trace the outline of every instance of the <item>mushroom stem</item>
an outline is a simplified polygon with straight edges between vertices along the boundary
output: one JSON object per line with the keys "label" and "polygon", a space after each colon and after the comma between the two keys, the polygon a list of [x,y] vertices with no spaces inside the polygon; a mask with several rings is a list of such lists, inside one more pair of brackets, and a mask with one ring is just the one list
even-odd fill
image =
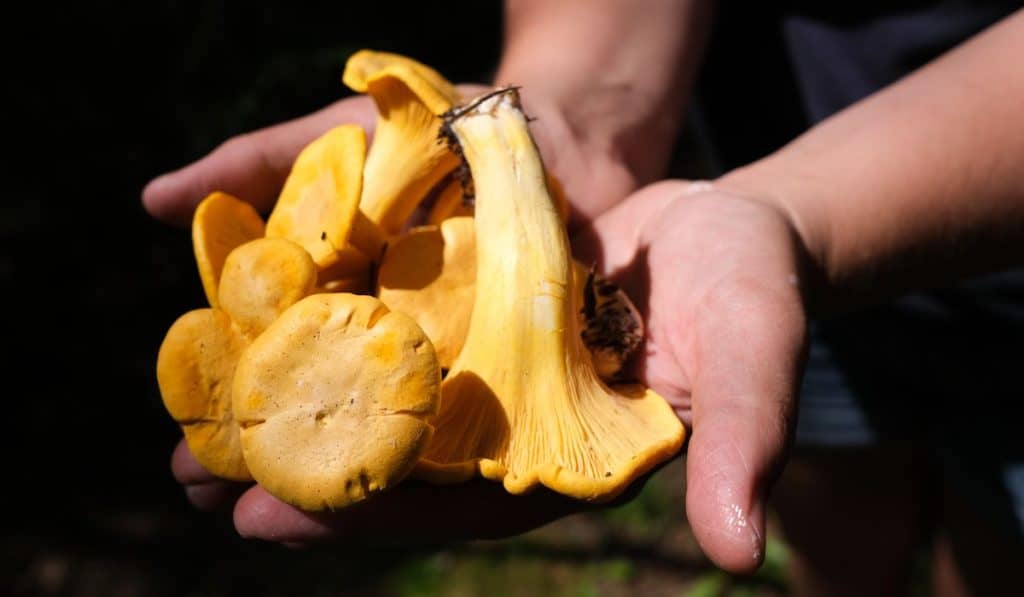
{"label": "mushroom stem", "polygon": [[618,494],[634,479],[677,451],[682,444],[684,429],[665,400],[638,386],[609,388],[601,382],[581,338],[579,311],[583,301],[572,262],[566,229],[547,186],[545,173],[515,89],[493,94],[449,115],[445,129],[456,139],[473,174],[476,193],[477,282],[475,300],[466,342],[442,386],[441,409],[434,421],[436,433],[416,474],[434,482],[456,482],[479,472],[483,477],[502,481],[509,493],[524,493],[539,483],[579,499],[608,500]]}

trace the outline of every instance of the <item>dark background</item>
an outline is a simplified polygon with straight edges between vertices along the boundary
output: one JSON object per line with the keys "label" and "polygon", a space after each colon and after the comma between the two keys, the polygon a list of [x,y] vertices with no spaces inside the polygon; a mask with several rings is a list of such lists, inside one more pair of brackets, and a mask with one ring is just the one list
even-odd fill
{"label": "dark background", "polygon": [[[181,434],[161,404],[155,380],[155,359],[163,334],[178,315],[204,304],[188,233],[151,220],[140,206],[140,191],[150,178],[200,157],[231,136],[307,113],[348,94],[340,80],[346,56],[363,47],[406,53],[439,69],[454,81],[485,81],[497,58],[500,41],[500,2],[402,3],[370,9],[361,3],[277,1],[184,3],[163,1],[46,5],[6,19],[25,39],[6,50],[6,191],[0,205],[0,276],[6,315],[2,333],[4,391],[4,536],[0,558],[0,593],[149,594],[280,592],[320,556],[298,556],[236,539],[227,517],[192,512],[169,472],[169,456]],[[389,563],[378,560],[368,570],[366,562],[328,566],[354,586]],[[259,568],[268,561],[282,562],[285,576],[268,579]],[[238,564],[209,568],[218,557]],[[243,578],[209,578],[226,572]]]}

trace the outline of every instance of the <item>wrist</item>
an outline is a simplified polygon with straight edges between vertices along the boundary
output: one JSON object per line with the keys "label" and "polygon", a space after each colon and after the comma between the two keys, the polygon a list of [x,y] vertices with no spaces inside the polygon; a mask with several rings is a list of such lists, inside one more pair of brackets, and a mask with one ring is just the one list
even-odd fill
{"label": "wrist", "polygon": [[815,200],[823,191],[816,190],[821,180],[817,177],[796,167],[783,157],[772,155],[751,164],[732,170],[713,182],[714,186],[721,191],[763,204],[773,209],[783,217],[792,231],[800,254],[802,275],[802,292],[805,302],[811,311],[827,311],[832,309],[833,300],[829,298],[829,290],[837,274],[831,239],[833,227],[825,202]]}
{"label": "wrist", "polygon": [[607,161],[621,166],[633,181],[629,191],[663,176],[683,115],[681,104],[667,106],[657,90],[644,88],[642,82],[631,81],[627,83],[614,80],[598,68],[550,70],[544,65],[537,65],[527,54],[527,59],[519,60],[516,51],[508,50],[494,79],[495,85],[521,85],[525,105],[540,122],[548,119],[561,129],[558,137],[568,139],[589,154],[601,156]]}

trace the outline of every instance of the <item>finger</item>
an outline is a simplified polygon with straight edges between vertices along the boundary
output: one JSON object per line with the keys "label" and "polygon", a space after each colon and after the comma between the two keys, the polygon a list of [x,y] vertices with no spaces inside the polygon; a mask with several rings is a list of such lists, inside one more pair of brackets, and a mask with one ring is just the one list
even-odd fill
{"label": "finger", "polygon": [[226,481],[213,476],[197,462],[189,450],[185,441],[181,440],[176,447],[172,455],[171,464],[172,472],[176,480],[183,485],[187,499],[198,509],[204,511],[215,511],[224,510],[234,503],[246,488],[247,484]]}
{"label": "finger", "polygon": [[360,124],[368,131],[373,131],[376,115],[372,101],[363,95],[339,101],[313,114],[268,128],[236,137],[224,143],[205,157],[185,167],[152,180],[143,190],[142,198],[145,208],[156,218],[179,225],[187,225],[197,204],[210,192],[223,191],[250,202],[259,210],[265,212],[272,206],[296,156],[311,141],[334,126],[346,123]]}
{"label": "finger", "polygon": [[411,481],[360,505],[334,513],[309,513],[285,504],[258,487],[252,488],[241,497],[235,507],[234,518],[236,529],[244,537],[291,543],[306,543],[338,538],[384,543],[412,543],[429,544],[442,542],[505,537],[527,531],[569,514],[589,508],[587,504],[540,489],[526,495],[514,496],[507,493],[500,484],[478,480],[455,486],[439,487]]}
{"label": "finger", "polygon": [[797,297],[760,286],[754,287],[738,282],[709,294],[694,322],[698,364],[693,391],[693,431],[688,451],[686,507],[690,523],[704,552],[723,569],[741,573],[751,572],[761,565],[764,553],[766,498],[789,440],[794,414],[794,397],[803,347],[804,321]]}
{"label": "finger", "polygon": [[641,247],[641,238],[647,223],[657,220],[658,214],[673,202],[689,193],[701,183],[678,180],[668,180],[649,185],[637,191],[615,206],[575,231],[572,237],[573,254],[585,264],[596,263],[600,271],[614,278],[632,267]]}

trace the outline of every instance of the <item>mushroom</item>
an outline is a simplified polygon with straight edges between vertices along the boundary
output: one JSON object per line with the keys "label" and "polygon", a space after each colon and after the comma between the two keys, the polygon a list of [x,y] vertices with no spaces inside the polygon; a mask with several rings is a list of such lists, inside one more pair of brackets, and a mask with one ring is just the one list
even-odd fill
{"label": "mushroom", "polygon": [[[439,224],[444,220],[448,218],[473,215],[473,197],[466,197],[465,189],[467,182],[457,177],[444,184],[429,212],[427,218],[427,224]],[[556,177],[547,172],[547,182],[549,191],[556,203],[558,210],[564,221],[568,221],[570,207],[562,186]]]}
{"label": "mushroom", "polygon": [[[474,301],[476,274],[476,234],[472,218],[464,216],[444,219],[439,226],[423,226],[415,228],[390,243],[382,259],[377,279],[377,296],[392,309],[401,311],[413,317],[433,343],[442,369],[448,370],[463,347],[468,329]],[[643,325],[639,313],[626,294],[594,271],[574,260],[574,293],[581,298],[582,307],[578,313],[584,344],[591,353],[597,375],[604,380],[613,379],[639,347],[643,337]]]}
{"label": "mushroom", "polygon": [[199,204],[193,217],[192,230],[192,239],[194,251],[203,288],[211,307],[218,307],[217,296],[219,281],[226,257],[235,247],[264,235],[264,222],[255,209],[248,203],[222,192],[214,192],[209,195]]}
{"label": "mushroom", "polygon": [[473,207],[470,201],[465,200],[462,181],[453,179],[446,183],[438,194],[435,202],[431,207],[427,217],[427,224],[439,225],[446,219],[473,215]]}
{"label": "mushroom", "polygon": [[316,268],[307,252],[295,244],[282,239],[257,239],[241,245],[227,255],[220,280],[217,307],[191,311],[179,318],[170,328],[159,350],[157,365],[157,379],[163,401],[168,411],[181,427],[190,450],[198,462],[213,474],[222,478],[242,481],[252,479],[243,458],[238,433],[231,407],[231,387],[239,358],[246,347],[279,313],[313,290],[316,279]]}
{"label": "mushroom", "polygon": [[432,429],[426,420],[436,412],[439,397],[440,371],[431,342],[409,316],[390,310],[374,297],[341,293],[311,295],[290,308],[251,344],[241,357],[233,383],[233,409],[241,427],[241,441],[245,459],[254,478],[269,493],[306,511],[328,510],[349,506],[397,484],[413,467],[431,437]]}
{"label": "mushroom", "polygon": [[383,249],[384,239],[379,229],[358,208],[362,185],[362,171],[366,154],[366,134],[358,125],[341,125],[327,132],[305,147],[297,157],[266,226],[266,236],[274,238],[285,238],[302,246],[310,255],[320,270],[330,270],[334,278],[352,277],[366,271],[369,261],[377,259]]}
{"label": "mushroom", "polygon": [[448,370],[462,348],[465,339],[474,300],[474,284],[476,277],[476,245],[473,219],[468,216],[445,219],[439,226],[426,226],[415,228],[390,243],[381,262],[377,278],[378,286],[377,295],[389,308],[409,314],[422,328],[433,344],[441,367]]}
{"label": "mushroom", "polygon": [[505,89],[485,96],[447,115],[446,134],[459,145],[473,175],[476,192],[477,279],[474,306],[464,347],[443,383],[441,409],[431,421],[436,431],[417,468],[416,476],[439,483],[464,481],[475,474],[503,483],[508,492],[519,495],[540,484],[574,498],[597,501],[612,499],[637,477],[680,450],[685,428],[663,398],[639,385],[609,387],[600,380],[582,340],[578,313],[584,306],[577,292],[566,230],[546,185],[544,171],[514,89]]}
{"label": "mushroom", "polygon": [[344,83],[355,91],[371,95],[378,108],[378,117],[373,142],[366,160],[360,209],[387,234],[398,234],[417,205],[440,180],[459,165],[458,159],[446,146],[437,143],[437,136],[441,123],[439,116],[451,108],[459,99],[455,87],[434,70],[408,58],[394,54],[362,50],[349,57],[343,76]]}

